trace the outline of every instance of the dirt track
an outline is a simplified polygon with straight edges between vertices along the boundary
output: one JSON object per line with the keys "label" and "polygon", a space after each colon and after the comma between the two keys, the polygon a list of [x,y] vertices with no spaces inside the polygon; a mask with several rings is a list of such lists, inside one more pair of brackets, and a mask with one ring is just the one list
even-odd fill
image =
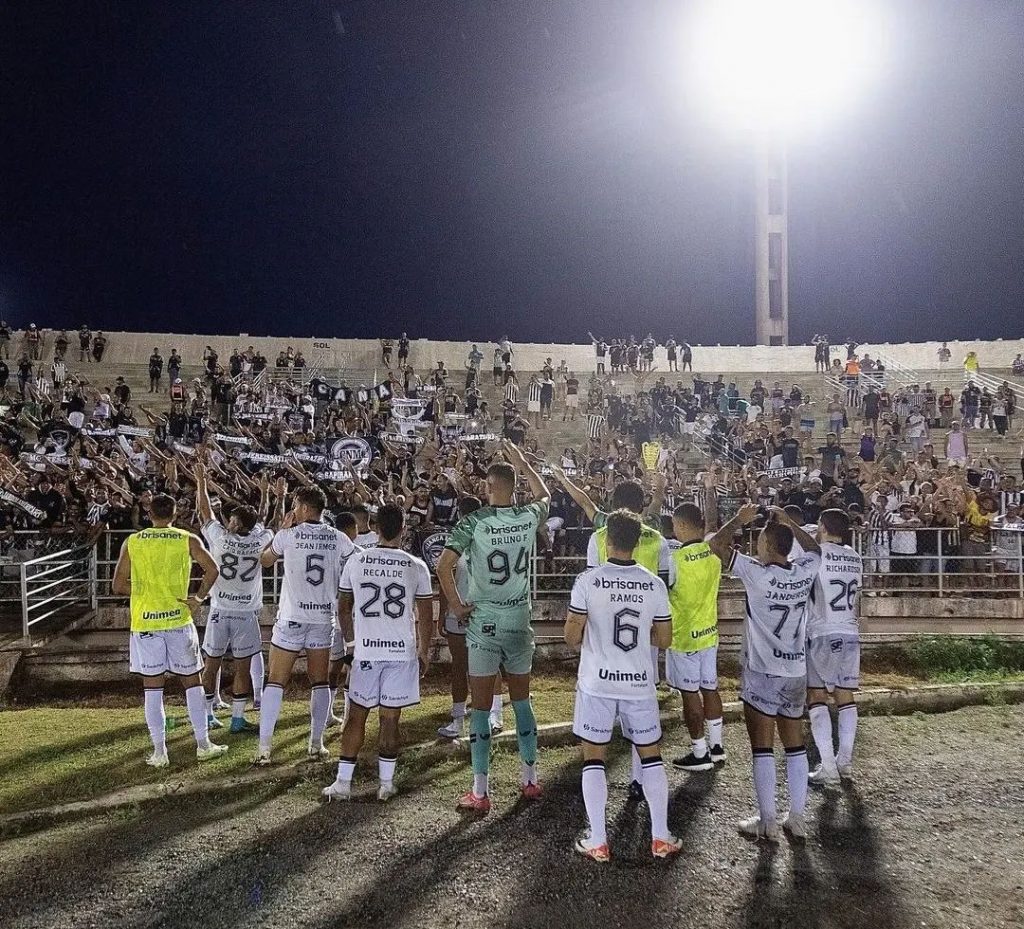
{"label": "dirt track", "polygon": [[[546,800],[527,807],[514,803],[515,758],[505,752],[499,757],[494,811],[483,821],[464,820],[450,802],[466,783],[466,771],[449,762],[425,771],[406,764],[400,797],[383,808],[369,797],[376,771],[356,775],[365,796],[349,805],[320,806],[316,797],[332,771],[284,792],[274,787],[206,801],[174,801],[24,835],[0,844],[0,924],[6,928],[95,926],[128,929],[159,926],[466,927],[589,929],[594,926],[864,927],[1016,927],[1024,925],[1024,804],[1022,800],[1024,707],[971,708],[948,714],[862,720],[856,787],[832,798],[811,795],[811,839],[805,847],[783,845],[774,851],[739,838],[733,823],[752,809],[748,753],[738,726],[726,730],[731,761],[718,775],[687,775],[671,770],[670,825],[688,844],[682,860],[655,863],[649,858],[646,809],[626,802],[624,791],[613,789],[608,811],[614,862],[603,869],[572,854],[569,844],[584,822],[575,750],[549,750],[541,757]],[[622,754],[610,768],[610,780],[623,784],[628,771]],[[676,744],[665,746],[666,758],[678,754]]]}

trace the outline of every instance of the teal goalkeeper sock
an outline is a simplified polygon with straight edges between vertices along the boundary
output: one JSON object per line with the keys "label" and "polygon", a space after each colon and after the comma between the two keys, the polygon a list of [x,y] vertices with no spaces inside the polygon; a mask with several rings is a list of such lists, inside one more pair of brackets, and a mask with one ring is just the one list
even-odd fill
{"label": "teal goalkeeper sock", "polygon": [[524,764],[532,766],[536,764],[537,752],[537,724],[530,699],[512,701],[512,706],[515,714],[519,753]]}
{"label": "teal goalkeeper sock", "polygon": [[481,710],[474,708],[471,713],[470,726],[470,744],[472,768],[475,775],[486,775],[489,770],[491,733],[488,709]]}

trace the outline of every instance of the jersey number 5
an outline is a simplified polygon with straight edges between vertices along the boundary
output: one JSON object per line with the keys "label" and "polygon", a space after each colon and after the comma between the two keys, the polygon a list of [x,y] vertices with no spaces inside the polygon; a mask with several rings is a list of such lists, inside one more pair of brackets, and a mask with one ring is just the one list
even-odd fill
{"label": "jersey number 5", "polygon": [[324,564],[325,556],[318,554],[308,554],[306,558],[306,566],[305,571],[307,584],[311,586],[319,586],[324,582],[325,572]]}

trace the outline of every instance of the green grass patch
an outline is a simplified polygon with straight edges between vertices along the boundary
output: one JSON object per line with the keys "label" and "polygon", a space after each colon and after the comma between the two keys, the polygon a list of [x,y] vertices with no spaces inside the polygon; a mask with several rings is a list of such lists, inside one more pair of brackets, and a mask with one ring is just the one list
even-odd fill
{"label": "green grass patch", "polygon": [[905,645],[904,650],[913,669],[924,677],[939,681],[961,682],[975,680],[1019,679],[1024,676],[1024,641],[1005,640],[994,636],[969,637],[941,635],[920,638]]}

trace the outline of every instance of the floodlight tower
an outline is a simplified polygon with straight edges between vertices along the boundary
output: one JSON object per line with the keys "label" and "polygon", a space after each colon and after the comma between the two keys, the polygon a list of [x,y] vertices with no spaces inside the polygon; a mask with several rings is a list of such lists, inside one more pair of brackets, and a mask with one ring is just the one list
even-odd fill
{"label": "floodlight tower", "polygon": [[872,0],[705,0],[697,5],[688,27],[691,88],[699,88],[699,97],[720,120],[755,146],[755,315],[757,344],[784,345],[789,343],[789,270],[787,146],[794,135],[837,111],[855,89],[875,73],[882,42],[881,22]]}

